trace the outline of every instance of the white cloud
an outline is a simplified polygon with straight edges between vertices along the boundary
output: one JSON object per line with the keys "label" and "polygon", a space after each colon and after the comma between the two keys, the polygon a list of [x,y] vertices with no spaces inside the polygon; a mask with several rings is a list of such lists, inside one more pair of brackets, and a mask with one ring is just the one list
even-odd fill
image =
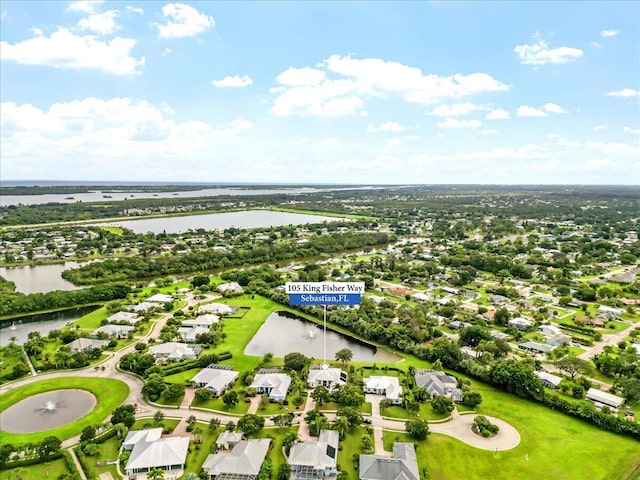
{"label": "white cloud", "polygon": [[546,117],[547,115],[543,110],[537,109],[533,107],[525,105],[521,105],[517,110],[516,115],[519,117]]}
{"label": "white cloud", "polygon": [[492,110],[486,115],[486,119],[491,120],[508,119],[510,116],[509,112],[503,109],[498,108]]}
{"label": "white cloud", "polygon": [[182,3],[171,3],[163,6],[162,11],[164,18],[168,20],[165,25],[159,24],[154,25],[158,28],[160,37],[165,38],[176,38],[191,37],[196,35],[215,25],[214,18],[201,13],[193,7]]}
{"label": "white cloud", "polygon": [[99,5],[101,5],[106,0],[82,0],[71,2],[67,8],[68,11],[72,11],[86,13],[94,13]]}
{"label": "white cloud", "polygon": [[458,103],[450,105],[439,105],[430,112],[425,113],[430,116],[449,117],[467,115],[475,111],[484,109],[484,107],[470,103]]}
{"label": "white cloud", "polygon": [[606,38],[613,37],[617,36],[620,32],[619,30],[602,30],[600,33],[601,37]]}
{"label": "white cloud", "polygon": [[314,68],[290,68],[281,73],[277,78],[279,86],[271,89],[272,93],[278,94],[271,112],[277,115],[306,115],[335,116],[362,113],[364,109],[364,100],[373,97],[382,99],[399,98],[411,103],[434,103],[446,98],[460,98],[476,94],[509,90],[508,86],[483,73],[474,73],[467,75],[457,74],[447,77],[440,77],[434,74],[424,75],[420,69],[397,63],[376,58],[358,59],[347,56],[332,55]]}
{"label": "white cloud", "polygon": [[391,137],[393,138],[390,138],[385,141],[385,145],[389,148],[393,148],[402,144],[403,142],[404,141],[400,138],[396,137]]}
{"label": "white cloud", "polygon": [[498,133],[498,131],[494,129],[486,129],[478,132],[480,134],[484,135],[488,135]]}
{"label": "white cloud", "polygon": [[608,127],[608,125],[598,125],[594,127],[594,130],[598,131],[607,129]]}
{"label": "white cloud", "polygon": [[102,42],[91,35],[81,36],[75,34],[65,28],[60,28],[48,37],[38,36],[13,44],[6,42],[0,42],[0,56],[2,61],[14,61],[20,64],[29,65],[41,65],[64,69],[93,69],[116,75],[128,75],[140,73],[140,69],[145,63],[145,57],[135,58],[131,54],[137,40],[118,37]]}
{"label": "white cloud", "polygon": [[125,6],[126,10],[133,13],[140,14],[140,15],[144,14],[144,10],[142,8],[131,6]]}
{"label": "white cloud", "polygon": [[636,129],[626,126],[625,126],[623,130],[626,133],[636,134],[640,134],[640,128],[636,128]]}
{"label": "white cloud", "polygon": [[241,78],[238,74],[233,76],[227,76],[220,80],[213,80],[211,83],[213,86],[225,88],[226,87],[236,88],[240,88],[248,86],[253,83],[252,79],[247,75],[243,75]]}
{"label": "white cloud", "polygon": [[167,47],[168,48],[165,48],[161,54],[161,56],[166,56],[172,53],[172,49]]}
{"label": "white cloud", "polygon": [[277,80],[281,85],[290,86],[312,86],[319,85],[325,78],[325,72],[317,69],[308,67],[298,68],[291,67],[278,75]]}
{"label": "white cloud", "polygon": [[548,63],[559,64],[573,62],[584,56],[581,49],[566,46],[554,48],[550,48],[546,41],[536,34],[533,39],[537,39],[537,44],[528,44],[518,45],[514,48],[514,52],[517,53],[522,64],[539,65],[544,65]]}
{"label": "white cloud", "polygon": [[591,46],[597,49],[601,49],[603,48],[601,44],[597,42],[590,42]]}
{"label": "white cloud", "polygon": [[115,10],[110,10],[105,12],[92,14],[85,18],[78,20],[77,27],[81,30],[88,30],[96,33],[100,35],[105,35],[113,33],[116,29],[120,29],[115,20],[119,16],[119,12]]}
{"label": "white cloud", "polygon": [[244,130],[248,130],[253,128],[253,124],[248,120],[244,118],[240,118],[233,121],[225,125],[220,126],[215,129],[214,135],[220,137],[227,137],[234,136],[238,134]]}
{"label": "white cloud", "polygon": [[544,111],[548,113],[553,113],[560,114],[567,113],[566,110],[562,109],[559,105],[552,103],[546,103],[543,107]]}
{"label": "white cloud", "polygon": [[389,121],[384,123],[377,127],[371,124],[367,127],[367,132],[371,133],[386,132],[401,132],[407,129],[406,127],[396,122]]}
{"label": "white cloud", "polygon": [[4,20],[4,19],[8,18],[8,12],[7,10],[3,10],[0,14],[0,19]]}
{"label": "white cloud", "polygon": [[608,154],[640,154],[640,146],[634,145],[630,145],[625,143],[607,142],[601,142],[587,141],[584,146],[589,149],[595,149],[600,150]]}
{"label": "white cloud", "polygon": [[478,127],[482,126],[482,122],[476,119],[470,120],[459,120],[452,118],[446,118],[444,122],[438,122],[437,126],[441,128],[461,128]]}
{"label": "white cloud", "polygon": [[328,137],[319,141],[319,144],[323,146],[329,147],[333,149],[340,149],[342,145],[340,141],[335,137]]}
{"label": "white cloud", "polygon": [[629,88],[625,88],[617,91],[612,91],[608,92],[605,96],[621,97],[636,97],[640,96],[640,91],[635,89]]}

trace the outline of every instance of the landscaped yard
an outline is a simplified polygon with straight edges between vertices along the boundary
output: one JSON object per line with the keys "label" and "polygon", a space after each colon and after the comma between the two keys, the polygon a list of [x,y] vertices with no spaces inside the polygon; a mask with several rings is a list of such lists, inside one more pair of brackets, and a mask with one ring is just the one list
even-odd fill
{"label": "landscaped yard", "polygon": [[62,475],[70,473],[64,458],[59,459],[26,467],[18,467],[2,471],[0,477],[6,480],[32,480],[55,479]]}
{"label": "landscaped yard", "polygon": [[0,381],[6,381],[10,379],[6,377],[11,375],[14,367],[17,363],[22,362],[26,364],[22,347],[14,344],[14,345],[0,347]]}
{"label": "landscaped yard", "polygon": [[397,406],[395,405],[381,409],[381,415],[387,417],[404,419],[417,418],[432,420],[440,420],[448,417],[450,414],[441,414],[434,411],[429,401],[424,403],[419,403],[420,409],[417,415],[414,414],[401,406]]}
{"label": "landscaped yard", "polygon": [[264,428],[252,438],[272,438],[268,455],[272,462],[272,479],[275,479],[280,465],[286,461],[283,452],[282,442],[287,432],[292,431],[297,432],[297,428],[279,429],[281,428]]}
{"label": "landscaped yard", "polygon": [[[360,454],[365,453],[363,449],[362,438],[365,435],[370,436],[367,432],[367,427],[361,426],[350,432],[347,432],[343,440],[340,440],[338,456],[338,466],[340,470],[346,472],[349,476],[349,480],[356,480],[359,478],[358,474],[358,470],[354,461],[354,455],[358,456]],[[373,438],[371,438],[371,443],[373,446]],[[373,453],[372,451],[367,453]]]}
{"label": "landscaped yard", "polygon": [[191,380],[196,374],[202,370],[202,369],[198,367],[174,374],[170,375],[164,377],[164,382],[172,384],[180,384],[182,385]]}

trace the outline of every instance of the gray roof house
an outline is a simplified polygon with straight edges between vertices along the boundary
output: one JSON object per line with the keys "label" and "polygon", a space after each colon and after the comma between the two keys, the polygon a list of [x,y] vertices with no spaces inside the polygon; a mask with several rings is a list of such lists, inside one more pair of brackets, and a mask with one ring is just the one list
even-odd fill
{"label": "gray roof house", "polygon": [[176,342],[169,342],[149,347],[148,353],[153,356],[158,360],[179,361],[185,359],[193,359],[197,356],[195,351],[189,346],[185,344]]}
{"label": "gray roof house", "polygon": [[90,335],[91,338],[98,338],[101,332],[102,333],[106,334],[108,338],[123,338],[128,336],[130,332],[132,332],[136,329],[132,326],[111,324],[107,324],[100,327],[93,331]]}
{"label": "gray roof house", "polygon": [[199,387],[204,387],[210,390],[214,396],[219,396],[238,378],[239,372],[227,369],[213,368],[204,368],[190,380]]}
{"label": "gray roof house", "polygon": [[554,389],[558,388],[558,387],[562,380],[562,377],[560,377],[544,371],[535,371],[534,373],[541,381],[544,385],[550,388]]}
{"label": "gray roof house", "polygon": [[393,457],[384,457],[373,455],[360,455],[359,466],[359,476],[360,480],[420,480],[419,472],[414,444],[410,443],[396,442],[393,447]]}
{"label": "gray roof house", "polygon": [[295,443],[291,448],[288,460],[291,470],[291,480],[305,480],[325,478],[334,478],[338,474],[336,463],[338,451],[339,433],[337,430],[321,430],[318,441],[308,440],[302,443]]}
{"label": "gray roof house", "polygon": [[270,399],[279,401],[285,399],[291,382],[291,378],[289,375],[278,373],[257,373],[255,376],[253,381],[249,387],[255,388],[258,394],[268,394]]}
{"label": "gray roof house", "polygon": [[433,398],[438,395],[445,395],[450,397],[456,402],[461,402],[463,393],[461,389],[457,387],[457,380],[452,376],[440,371],[418,369],[415,373],[415,380],[417,386],[426,390],[429,395]]}
{"label": "gray roof house", "polygon": [[131,325],[133,325],[140,321],[140,317],[137,313],[127,312],[117,312],[110,316],[106,319],[108,323],[116,323],[125,322]]}
{"label": "gray roof house", "polygon": [[308,378],[308,388],[314,388],[320,385],[324,386],[330,390],[337,386],[346,384],[347,377],[347,373],[338,368],[331,368],[323,369],[318,366],[312,366],[309,371]]}
{"label": "gray roof house", "polygon": [[385,395],[386,400],[390,400],[394,404],[402,404],[402,388],[397,377],[387,376],[372,376],[364,379],[364,392],[367,393],[381,395]]}
{"label": "gray roof house", "polygon": [[147,433],[147,435],[141,433],[129,440],[129,446],[134,441],[129,459],[125,468],[127,475],[134,475],[138,473],[145,473],[155,468],[159,468],[163,470],[184,470],[189,444],[189,438],[185,437],[157,438],[155,434]]}
{"label": "gray roof house", "polygon": [[182,327],[178,328],[177,333],[184,342],[191,343],[195,343],[198,341],[197,336],[206,333],[210,333],[210,329],[203,327],[197,326],[195,327]]}
{"label": "gray roof house", "polygon": [[607,406],[614,409],[618,409],[624,403],[625,399],[616,395],[596,389],[590,388],[587,392],[586,396],[587,400],[591,401],[597,406]]}
{"label": "gray roof house", "polygon": [[93,339],[86,338],[80,337],[65,345],[70,348],[71,352],[84,351],[97,348],[101,349],[106,347],[109,342],[105,340]]}
{"label": "gray roof house", "polygon": [[202,467],[210,480],[256,480],[258,476],[269,447],[270,439],[253,439],[239,441],[230,452],[211,454],[207,457]]}
{"label": "gray roof house", "polygon": [[203,327],[208,329],[214,324],[219,323],[220,319],[219,315],[209,314],[202,314],[204,315],[199,315],[194,319],[188,319],[183,321],[182,324],[183,327]]}
{"label": "gray roof house", "polygon": [[225,430],[219,434],[215,442],[218,449],[228,449],[232,447],[243,439],[244,433],[238,431],[232,432]]}
{"label": "gray roof house", "polygon": [[136,444],[141,441],[151,442],[160,439],[162,435],[163,429],[160,427],[156,428],[141,430],[130,430],[122,444],[122,448],[125,450],[132,450],[135,445]]}

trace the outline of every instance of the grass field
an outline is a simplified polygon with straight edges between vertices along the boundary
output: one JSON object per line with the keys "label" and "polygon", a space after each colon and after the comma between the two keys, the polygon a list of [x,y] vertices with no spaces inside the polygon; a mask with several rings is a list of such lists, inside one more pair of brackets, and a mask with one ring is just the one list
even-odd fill
{"label": "grass field", "polygon": [[54,435],[63,440],[71,437],[80,433],[84,427],[102,422],[110,415],[112,411],[124,401],[130,392],[126,384],[118,380],[102,378],[70,377],[63,377],[45,380],[13,389],[0,396],[0,411],[4,410],[10,406],[29,396],[39,393],[61,389],[82,389],[93,393],[97,398],[97,405],[91,412],[75,422],[53,429],[41,432],[26,434],[17,434],[1,432],[2,442],[17,445],[30,442],[38,442],[50,435]]}
{"label": "grass field", "polygon": [[419,403],[420,409],[417,415],[415,415],[401,406],[392,406],[382,409],[381,410],[381,415],[387,417],[403,419],[418,418],[429,420],[440,420],[448,417],[450,414],[441,414],[434,411],[430,402]]}
{"label": "grass field", "polygon": [[103,306],[84,316],[73,322],[73,325],[77,326],[81,329],[92,331],[101,326],[101,321],[105,319],[109,316],[106,307]]}
{"label": "grass field", "polygon": [[362,439],[363,435],[369,435],[366,428],[362,426],[356,428],[350,432],[347,432],[343,440],[340,440],[338,456],[338,465],[340,469],[348,474],[350,480],[356,480],[359,478],[358,473],[354,459],[354,455],[359,455],[363,453],[374,453],[372,452],[364,452],[363,448]]}
{"label": "grass field", "polygon": [[62,475],[70,473],[64,458],[59,459],[26,467],[19,467],[6,470],[0,472],[0,478],[7,480],[32,480],[55,479]]}
{"label": "grass field", "polygon": [[284,437],[288,431],[297,431],[297,428],[282,429],[276,428],[264,428],[254,436],[257,438],[270,438],[271,442],[268,455],[272,462],[272,479],[276,479],[279,466],[287,460],[284,457],[282,444]]}
{"label": "grass field", "polygon": [[164,382],[172,384],[184,384],[189,381],[202,369],[200,368],[194,368],[185,371],[170,375],[164,377]]}

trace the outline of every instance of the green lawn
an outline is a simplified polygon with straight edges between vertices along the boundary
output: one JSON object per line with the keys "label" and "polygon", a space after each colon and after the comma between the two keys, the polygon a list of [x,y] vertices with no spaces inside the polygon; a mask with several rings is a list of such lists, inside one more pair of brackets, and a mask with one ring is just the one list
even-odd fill
{"label": "green lawn", "polygon": [[103,306],[73,322],[73,324],[82,329],[88,330],[92,331],[101,326],[101,322],[109,316],[106,307]]}
{"label": "green lawn", "polygon": [[153,418],[143,418],[137,420],[129,430],[140,430],[150,428],[156,428],[159,426],[168,431],[173,431],[180,421],[179,419],[165,418],[160,423],[156,422]]}
{"label": "green lawn", "polygon": [[192,405],[193,407],[209,409],[237,415],[243,415],[248,411],[250,404],[244,401],[244,396],[240,395],[240,391],[245,388],[237,384],[232,389],[237,391],[239,396],[239,401],[237,404],[230,408],[223,402],[221,397],[208,399],[204,402],[194,398]]}
{"label": "green lawn", "polygon": [[189,452],[187,456],[185,474],[192,472],[196,474],[200,472],[202,465],[210,453],[215,453],[215,440],[223,429],[219,428],[212,431],[208,428],[208,424],[197,422],[196,426],[202,429],[202,444],[195,444],[193,441],[193,435],[191,435],[192,439],[189,448]]}
{"label": "green lawn", "polygon": [[93,411],[76,421],[58,428],[36,433],[26,434],[16,434],[1,432],[2,442],[11,443],[17,445],[30,442],[37,442],[50,435],[54,435],[64,440],[80,433],[84,427],[102,422],[107,418],[116,407],[123,403],[129,393],[129,389],[127,385],[119,380],[103,378],[71,377],[62,377],[38,382],[13,389],[4,394],[0,395],[0,411],[4,410],[10,406],[31,395],[48,391],[62,389],[81,389],[86,390],[94,394],[98,400],[97,404]]}
{"label": "green lawn", "polygon": [[[350,432],[347,432],[343,440],[339,442],[338,462],[337,462],[339,470],[347,473],[350,480],[356,480],[359,478],[358,471],[356,464],[353,459],[354,455],[358,455],[364,453],[374,453],[372,452],[364,452],[362,442],[363,435],[369,435],[366,427],[361,426]],[[370,439],[373,446],[373,438]]]}
{"label": "green lawn", "polygon": [[[114,479],[114,480],[118,478],[116,465],[108,465],[98,466],[97,462],[105,462],[117,460],[119,456],[119,448],[122,441],[116,437],[114,437],[102,443],[97,445],[99,449],[99,454],[95,456],[83,456],[84,463],[90,471],[86,472],[91,479],[95,475],[99,475],[105,472],[110,472]],[[78,448],[75,449],[77,455],[82,455]]]}
{"label": "green lawn", "polygon": [[256,413],[259,415],[266,416],[279,415],[291,412],[302,411],[304,407],[304,404],[297,409],[290,401],[288,405],[283,405],[277,402],[270,402],[263,408],[261,404]]}
{"label": "green lawn", "polygon": [[19,467],[5,470],[0,473],[0,477],[6,480],[53,480],[57,478],[61,475],[71,473],[68,468],[64,458],[26,467]]}
{"label": "green lawn", "polygon": [[404,419],[419,418],[430,420],[440,420],[448,417],[450,414],[440,414],[434,411],[429,401],[424,403],[420,403],[420,409],[417,416],[400,406],[392,406],[382,409],[381,410],[381,415],[387,417]]}
{"label": "green lawn", "polygon": [[198,367],[174,374],[170,375],[164,377],[164,382],[172,384],[184,384],[192,379],[198,372],[202,370],[202,369]]}
{"label": "green lawn", "polygon": [[22,347],[18,345],[10,346],[6,346],[0,347],[0,383],[9,380],[8,376],[10,376],[15,365],[20,362],[26,363]]}
{"label": "green lawn", "polygon": [[273,466],[271,479],[276,480],[279,466],[287,460],[284,457],[282,444],[284,437],[288,431],[292,431],[297,432],[297,428],[282,429],[278,428],[264,428],[253,437],[256,438],[270,438],[271,440],[270,448],[268,452],[268,456],[271,460]]}

